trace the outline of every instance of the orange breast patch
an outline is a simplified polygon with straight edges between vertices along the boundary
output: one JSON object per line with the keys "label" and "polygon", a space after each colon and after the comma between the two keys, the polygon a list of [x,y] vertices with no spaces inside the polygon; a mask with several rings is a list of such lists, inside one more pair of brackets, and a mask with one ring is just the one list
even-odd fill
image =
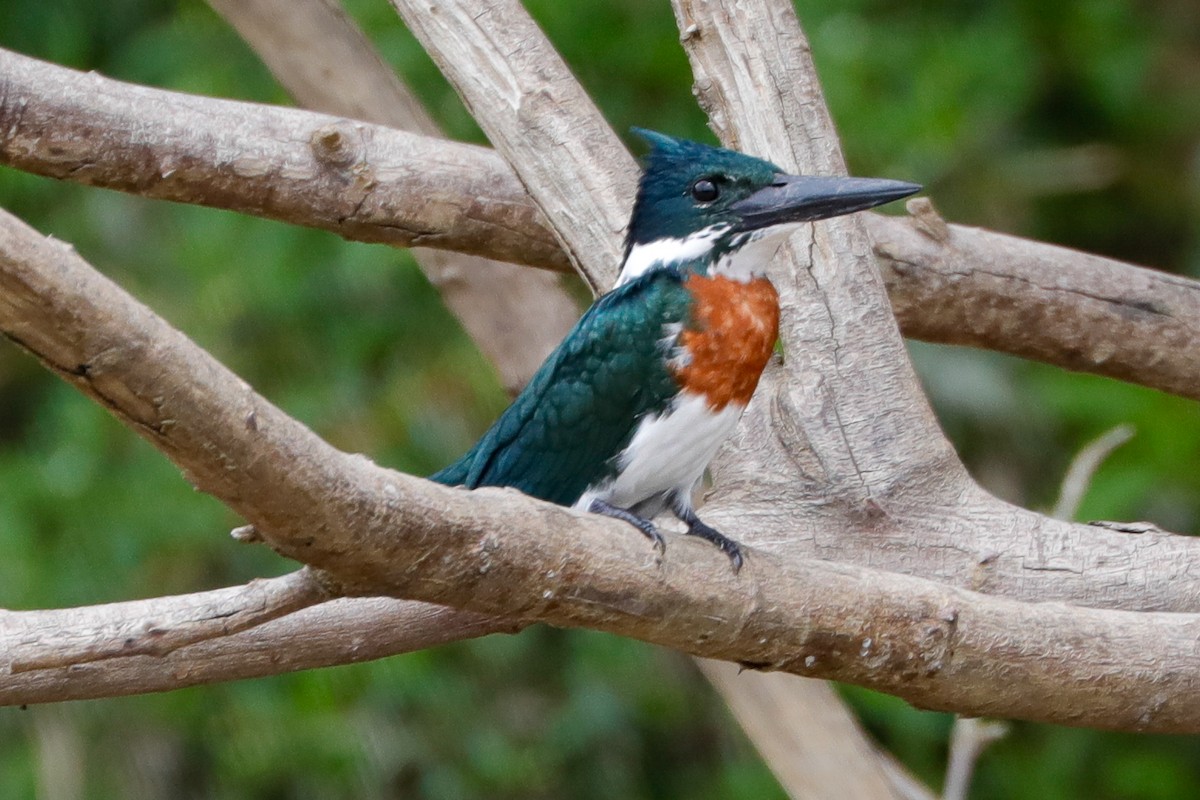
{"label": "orange breast patch", "polygon": [[777,291],[767,279],[759,279],[744,283],[729,278],[691,275],[684,284],[693,297],[692,318],[677,340],[686,355],[674,373],[686,391],[705,395],[712,410],[720,411],[731,402],[744,406],[749,402],[778,337],[779,309]]}

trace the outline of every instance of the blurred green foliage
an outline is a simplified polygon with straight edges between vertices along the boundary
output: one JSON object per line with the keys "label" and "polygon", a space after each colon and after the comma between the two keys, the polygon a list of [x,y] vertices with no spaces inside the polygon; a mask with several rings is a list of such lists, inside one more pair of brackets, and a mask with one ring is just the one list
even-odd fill
{"label": "blurred green foliage", "polygon": [[[55,781],[78,780],[87,798],[473,798],[770,798],[782,793],[687,659],[600,634],[538,629],[372,663],[153,696],[0,711],[0,798],[48,796]],[[947,216],[1200,277],[1200,8],[1191,0],[996,1],[798,0],[853,172],[922,181]],[[218,211],[164,204],[0,170],[0,205],[64,241],[199,342],[271,399],[339,446],[416,474],[431,471],[461,452],[506,403],[495,378],[405,253]],[[155,451],[13,347],[0,347],[0,601],[7,608],[64,606],[199,590],[286,571],[288,563],[222,535],[239,521],[218,503],[197,493]],[[1194,404],[1146,390],[986,353],[914,344],[912,353],[944,425],[978,479],[1002,497],[1047,508],[1073,452],[1115,423],[1131,422],[1139,433],[1097,473],[1081,517],[1153,520],[1180,532],[1200,530],[1200,417]],[[277,103],[288,100],[247,48],[206,6],[193,0],[0,0],[0,46],[70,66],[169,89]],[[712,141],[689,92],[690,76],[667,3],[641,0],[531,0],[528,5],[619,131],[636,124]],[[1169,798],[1200,795],[1200,748],[1191,738],[1131,736],[1021,724],[983,759],[973,798]],[[383,0],[352,0],[352,12],[454,137],[482,140],[469,116]],[[870,692],[846,690],[868,727],[924,779],[939,784],[950,720]]]}

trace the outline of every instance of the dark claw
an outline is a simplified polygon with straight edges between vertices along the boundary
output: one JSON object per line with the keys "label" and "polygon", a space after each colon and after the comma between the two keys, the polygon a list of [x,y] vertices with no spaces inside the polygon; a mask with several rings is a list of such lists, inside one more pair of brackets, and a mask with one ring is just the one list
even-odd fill
{"label": "dark claw", "polygon": [[697,519],[695,524],[690,524],[687,533],[704,539],[716,545],[729,557],[734,574],[738,574],[744,562],[739,544]]}
{"label": "dark claw", "polygon": [[651,520],[642,517],[628,510],[608,503],[599,499],[593,499],[588,508],[589,512],[598,514],[621,520],[633,526],[651,540],[654,548],[661,554],[665,554],[665,539]]}
{"label": "dark claw", "polygon": [[675,513],[688,527],[688,534],[705,539],[720,548],[729,557],[735,575],[739,573],[744,561],[739,544],[700,520],[693,510],[689,508],[675,508]]}

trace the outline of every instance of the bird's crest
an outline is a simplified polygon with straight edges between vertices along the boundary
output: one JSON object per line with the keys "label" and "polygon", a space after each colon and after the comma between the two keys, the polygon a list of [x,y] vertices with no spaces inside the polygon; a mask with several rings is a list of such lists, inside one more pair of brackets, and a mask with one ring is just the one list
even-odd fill
{"label": "bird's crest", "polygon": [[772,182],[782,170],[770,162],[733,151],[673,137],[647,129],[633,128],[634,132],[652,146],[642,161],[643,171],[626,238],[625,251],[627,256],[631,246],[664,239],[681,239],[711,226],[736,222],[736,216],[729,209],[731,205]]}

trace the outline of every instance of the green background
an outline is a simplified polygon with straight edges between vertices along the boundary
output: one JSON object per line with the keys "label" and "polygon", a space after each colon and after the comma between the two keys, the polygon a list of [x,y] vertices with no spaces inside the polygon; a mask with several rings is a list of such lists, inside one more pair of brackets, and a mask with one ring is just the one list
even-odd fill
{"label": "green background", "polygon": [[[683,656],[605,635],[539,628],[372,663],[149,696],[0,711],[0,798],[69,797],[73,780],[87,798],[211,797],[216,798],[771,798],[783,794],[701,677]],[[1193,0],[946,2],[799,0],[798,5],[854,173],[920,181],[947,217],[1200,277],[1200,7]],[[195,339],[272,400],[338,446],[420,475],[461,453],[507,402],[496,379],[404,252],[218,211],[154,202],[0,169],[0,204],[42,231],[73,243],[82,255]],[[240,520],[189,486],[165,459],[14,346],[0,345],[0,608],[56,607],[194,591],[284,572],[292,565],[224,534]],[[977,479],[1004,498],[1042,510],[1054,502],[1063,471],[1078,448],[1115,424],[1129,422],[1138,434],[1099,470],[1081,510],[1082,518],[1149,519],[1180,533],[1200,531],[1200,416],[1194,403],[1136,387],[977,351],[913,344],[912,354],[944,426]],[[160,0],[0,0],[0,46],[70,66],[169,89],[277,103],[289,101],[245,45],[203,3]],[[688,68],[666,0],[531,0],[528,5],[618,131],[637,124],[712,142],[691,94]],[[1200,746],[1193,737],[1127,736],[1021,723],[980,762],[973,798],[1168,798],[1200,796]],[[477,128],[383,0],[353,0],[350,9],[454,137],[482,142]],[[853,688],[846,692],[871,730],[925,780],[940,786],[950,718]]]}

